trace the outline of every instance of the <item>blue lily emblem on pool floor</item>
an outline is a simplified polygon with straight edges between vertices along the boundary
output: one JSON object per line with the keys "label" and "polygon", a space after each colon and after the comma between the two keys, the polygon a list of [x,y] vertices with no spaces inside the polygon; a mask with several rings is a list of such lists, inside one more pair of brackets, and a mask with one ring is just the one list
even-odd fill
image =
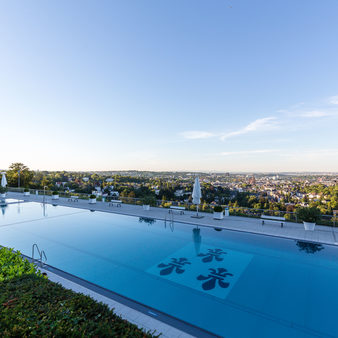
{"label": "blue lily emblem on pool floor", "polygon": [[216,281],[218,281],[218,285],[222,288],[227,288],[230,284],[227,282],[223,282],[227,275],[228,276],[233,276],[233,274],[227,272],[227,269],[223,268],[219,268],[215,269],[211,268],[209,269],[210,273],[206,276],[202,275],[197,276],[197,280],[207,280],[202,285],[203,290],[210,290],[214,289],[216,285]]}
{"label": "blue lily emblem on pool floor", "polygon": [[187,258],[178,258],[180,259],[175,258],[171,258],[172,262],[167,264],[162,263],[157,266],[160,268],[165,268],[160,271],[160,275],[168,275],[172,273],[174,270],[177,274],[181,274],[186,270],[182,268],[182,267],[187,264],[191,264],[188,260]]}
{"label": "blue lily emblem on pool floor", "polygon": [[202,254],[202,253],[197,256],[204,257],[201,261],[205,263],[212,262],[215,257],[216,262],[217,261],[223,261],[223,258],[220,256],[227,253],[221,249],[208,249],[208,253]]}

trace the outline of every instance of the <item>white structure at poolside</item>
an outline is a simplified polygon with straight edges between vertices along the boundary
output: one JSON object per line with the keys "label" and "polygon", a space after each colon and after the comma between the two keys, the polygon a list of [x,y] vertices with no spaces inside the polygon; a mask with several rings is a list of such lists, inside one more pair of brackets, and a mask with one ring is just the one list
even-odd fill
{"label": "white structure at poolside", "polygon": [[7,173],[3,172],[2,173],[1,185],[4,189],[7,185],[7,181],[6,176],[5,174]]}
{"label": "white structure at poolside", "polygon": [[193,202],[196,206],[197,208],[197,212],[196,217],[198,218],[200,217],[198,213],[199,203],[200,205],[202,195],[201,193],[201,189],[199,179],[199,177],[196,177],[193,188],[192,197]]}
{"label": "white structure at poolside", "polygon": [[[5,172],[2,172],[1,186],[3,190],[4,189],[5,189],[7,185],[7,180],[5,174]],[[4,190],[2,193],[1,191],[0,204],[2,206],[6,206],[7,204],[5,199],[6,195],[6,193]]]}

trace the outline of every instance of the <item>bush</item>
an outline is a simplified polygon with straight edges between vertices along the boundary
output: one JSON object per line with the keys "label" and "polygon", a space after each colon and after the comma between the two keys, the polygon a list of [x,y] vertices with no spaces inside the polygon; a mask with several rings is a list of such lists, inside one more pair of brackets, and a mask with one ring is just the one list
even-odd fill
{"label": "bush", "polygon": [[123,319],[110,310],[107,305],[97,302],[88,296],[65,289],[60,284],[54,283],[45,278],[34,275],[24,275],[14,279],[0,283],[0,320],[1,336],[6,337],[123,337],[151,337],[151,334],[146,334],[134,325]]}
{"label": "bush", "polygon": [[96,196],[92,194],[88,197],[91,199],[96,199]]}
{"label": "bush", "polygon": [[52,195],[59,195],[59,192],[57,191],[53,191]]}
{"label": "bush", "polygon": [[320,211],[318,208],[314,207],[308,208],[310,207],[305,207],[301,208],[298,208],[297,211],[297,216],[301,221],[306,222],[315,223],[319,220],[320,216]]}
{"label": "bush", "polygon": [[214,212],[223,212],[223,210],[222,206],[215,206],[214,208]]}
{"label": "bush", "polygon": [[29,192],[29,189],[28,188],[24,188],[24,192]]}
{"label": "bush", "polygon": [[194,211],[198,210],[197,209],[197,206],[195,204],[191,204],[189,207],[189,210]]}
{"label": "bush", "polygon": [[0,184],[0,193],[3,194],[7,192],[7,188],[6,187],[2,187]]}
{"label": "bush", "polygon": [[1,248],[0,251],[0,282],[2,282],[26,274],[34,274],[41,275],[34,264],[30,263],[27,259],[23,259],[19,251],[15,253],[13,249]]}
{"label": "bush", "polygon": [[0,248],[0,327],[1,337],[128,337],[152,337],[149,332],[145,333],[132,324],[118,316],[104,304],[97,302],[88,296],[83,295],[64,288],[59,284],[51,282],[38,271],[35,265],[29,263],[27,259],[22,258],[19,252],[15,252],[11,249]]}
{"label": "bush", "polygon": [[150,195],[143,197],[142,200],[143,205],[157,206],[155,205],[157,205],[155,197],[154,197]]}

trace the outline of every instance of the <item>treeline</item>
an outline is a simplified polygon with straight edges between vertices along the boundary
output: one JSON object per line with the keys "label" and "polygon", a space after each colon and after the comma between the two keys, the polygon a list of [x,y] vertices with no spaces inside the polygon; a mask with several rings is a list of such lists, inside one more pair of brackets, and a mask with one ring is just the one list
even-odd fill
{"label": "treeline", "polygon": [[[122,175],[116,174],[109,176],[98,173],[57,171],[53,172],[43,171],[32,171],[22,163],[12,163],[6,173],[9,187],[17,187],[37,189],[61,190],[59,191],[72,190],[79,193],[91,194],[98,186],[103,192],[116,191],[123,197],[135,198],[152,197],[162,201],[191,202],[191,194],[194,182],[176,178],[146,177]],[[304,205],[315,206],[320,209],[322,214],[332,214],[334,210],[338,210],[338,185],[327,186],[323,184],[309,184],[305,182],[294,182],[285,194],[283,186],[276,186],[276,190],[283,192],[280,201],[264,192],[243,192],[233,191],[221,186],[215,187],[210,183],[201,182],[202,198],[201,204],[208,204],[213,203],[231,206],[294,212],[297,207]],[[178,190],[184,191],[181,195],[174,193]],[[297,197],[297,193],[305,195],[301,198]],[[311,193],[314,197],[309,199]]]}

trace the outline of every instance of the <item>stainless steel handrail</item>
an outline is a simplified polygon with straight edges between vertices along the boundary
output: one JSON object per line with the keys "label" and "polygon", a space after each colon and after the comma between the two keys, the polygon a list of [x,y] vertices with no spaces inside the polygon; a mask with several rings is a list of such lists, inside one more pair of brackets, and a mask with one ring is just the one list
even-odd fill
{"label": "stainless steel handrail", "polygon": [[[32,246],[32,258],[33,262],[36,261],[40,262],[40,266],[42,267],[45,262],[47,261],[47,257],[45,251],[43,250],[40,251],[40,250],[37,244],[35,242]],[[35,251],[35,247],[37,251],[39,256],[39,259],[35,259],[34,257]],[[43,259],[44,257],[44,261],[43,263]]]}

